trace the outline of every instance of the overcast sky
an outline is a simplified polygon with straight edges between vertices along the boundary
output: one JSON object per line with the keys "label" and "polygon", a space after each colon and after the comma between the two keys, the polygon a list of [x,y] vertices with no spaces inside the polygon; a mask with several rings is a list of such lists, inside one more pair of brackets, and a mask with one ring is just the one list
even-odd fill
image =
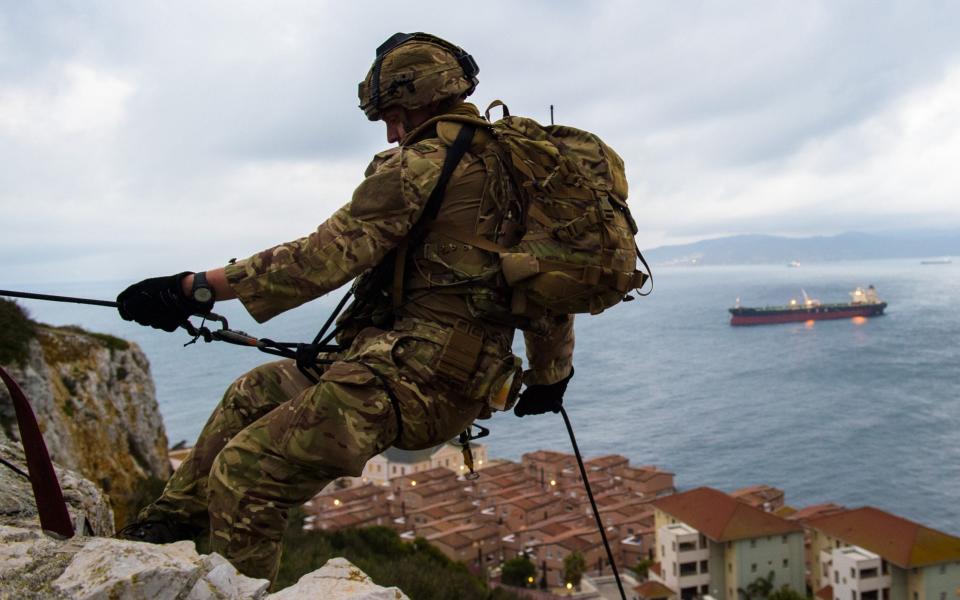
{"label": "overcast sky", "polygon": [[349,198],[372,154],[387,146],[382,124],[369,122],[357,107],[356,86],[371,64],[375,47],[396,31],[426,31],[448,38],[472,53],[480,66],[480,87],[471,99],[482,106],[502,98],[514,112],[547,121],[553,103],[558,121],[597,132],[625,158],[641,248],[737,233],[800,235],[960,226],[960,34],[960,2],[614,2],[322,2],[317,0],[266,2],[85,1],[0,3],[0,285],[71,280],[127,280],[215,266],[309,232]]}

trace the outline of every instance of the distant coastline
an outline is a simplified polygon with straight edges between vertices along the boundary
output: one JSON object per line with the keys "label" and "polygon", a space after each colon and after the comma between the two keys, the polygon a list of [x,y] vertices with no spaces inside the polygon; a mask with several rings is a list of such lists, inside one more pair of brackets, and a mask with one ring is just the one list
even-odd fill
{"label": "distant coastline", "polygon": [[642,249],[649,262],[662,266],[692,266],[750,264],[771,264],[800,265],[811,263],[854,260],[914,258],[926,264],[950,264],[953,257],[960,257],[960,230],[944,231],[923,231],[876,233],[849,232],[831,236],[817,236],[800,238],[766,235],[736,235],[704,240],[687,244],[662,246],[650,249]]}

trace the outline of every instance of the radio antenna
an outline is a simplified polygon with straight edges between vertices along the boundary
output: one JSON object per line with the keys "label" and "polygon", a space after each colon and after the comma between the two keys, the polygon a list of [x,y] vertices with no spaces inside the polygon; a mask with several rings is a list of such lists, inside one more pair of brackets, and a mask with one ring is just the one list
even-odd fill
{"label": "radio antenna", "polygon": [[554,126],[554,105],[551,104],[549,108],[550,108],[550,124]]}

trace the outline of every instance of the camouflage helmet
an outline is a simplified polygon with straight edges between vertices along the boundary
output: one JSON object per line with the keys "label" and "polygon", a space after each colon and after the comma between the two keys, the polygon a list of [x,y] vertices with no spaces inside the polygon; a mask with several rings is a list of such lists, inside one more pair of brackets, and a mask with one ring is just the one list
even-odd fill
{"label": "camouflage helmet", "polygon": [[377,48],[375,61],[364,80],[359,85],[360,107],[371,121],[379,120],[384,109],[395,106],[413,110],[447,99],[470,96],[477,84],[479,68],[471,55],[453,44],[430,34],[418,32],[413,34],[396,33]]}

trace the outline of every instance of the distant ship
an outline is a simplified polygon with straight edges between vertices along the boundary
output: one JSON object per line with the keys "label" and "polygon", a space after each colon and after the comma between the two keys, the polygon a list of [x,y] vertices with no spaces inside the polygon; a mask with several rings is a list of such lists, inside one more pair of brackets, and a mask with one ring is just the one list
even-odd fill
{"label": "distant ship", "polygon": [[938,259],[932,259],[920,260],[921,264],[928,265],[953,264],[951,258],[940,258]]}
{"label": "distant ship", "polygon": [[728,309],[731,315],[730,325],[754,325],[861,317],[871,317],[883,314],[887,304],[878,297],[875,289],[872,285],[865,289],[859,287],[850,293],[851,299],[850,303],[839,303],[823,304],[818,300],[809,298],[802,289],[804,300],[802,304],[793,298],[787,306],[780,306],[756,308],[742,307],[738,298],[736,307]]}

